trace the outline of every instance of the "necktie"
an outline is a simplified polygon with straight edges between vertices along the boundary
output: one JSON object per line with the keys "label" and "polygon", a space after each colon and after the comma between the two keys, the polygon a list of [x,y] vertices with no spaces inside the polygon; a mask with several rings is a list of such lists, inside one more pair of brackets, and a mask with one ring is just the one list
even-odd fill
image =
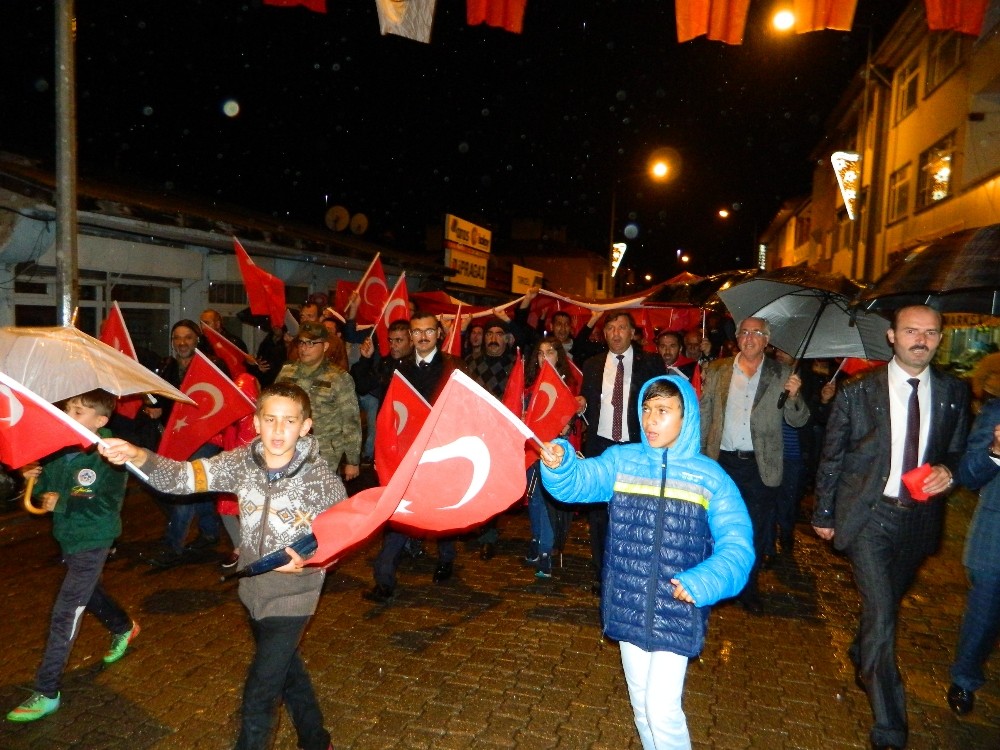
{"label": "necktie", "polygon": [[621,440],[622,434],[623,401],[624,379],[624,367],[623,363],[624,355],[616,355],[618,361],[612,396],[613,417],[612,424],[612,439],[617,442]]}
{"label": "necktie", "polygon": [[422,360],[418,362],[418,367],[422,368],[426,368],[429,364],[426,360]]}
{"label": "necktie", "polygon": [[[905,474],[918,466],[918,456],[920,428],[920,410],[918,396],[919,379],[912,378],[907,381],[912,389],[908,402],[906,430],[903,455],[901,467],[901,474]],[[912,498],[905,484],[901,481],[899,493],[899,500],[912,502]]]}

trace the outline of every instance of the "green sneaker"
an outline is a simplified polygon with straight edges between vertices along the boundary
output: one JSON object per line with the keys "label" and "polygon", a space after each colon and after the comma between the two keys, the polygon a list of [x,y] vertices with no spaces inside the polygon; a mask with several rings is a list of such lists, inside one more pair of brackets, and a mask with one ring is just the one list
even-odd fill
{"label": "green sneaker", "polygon": [[136,638],[140,631],[140,627],[137,623],[133,621],[131,630],[126,633],[113,636],[110,648],[103,658],[104,663],[110,664],[115,662],[122,658],[126,652],[131,642]]}
{"label": "green sneaker", "polygon": [[14,722],[29,722],[38,720],[57,711],[60,705],[60,694],[58,693],[54,698],[50,698],[39,692],[34,692],[27,700],[7,714],[7,720]]}

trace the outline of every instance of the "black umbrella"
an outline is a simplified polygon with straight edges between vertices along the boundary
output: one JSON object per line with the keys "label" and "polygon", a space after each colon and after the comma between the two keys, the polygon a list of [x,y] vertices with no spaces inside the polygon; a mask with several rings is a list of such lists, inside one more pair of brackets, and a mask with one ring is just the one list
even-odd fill
{"label": "black umbrella", "polygon": [[753,278],[758,272],[758,268],[723,272],[690,282],[663,285],[646,298],[644,304],[654,303],[664,305],[688,305],[698,307],[711,306],[719,291]]}
{"label": "black umbrella", "polygon": [[1000,224],[960,231],[914,249],[904,261],[884,274],[871,290],[862,295],[861,304],[867,309],[895,310],[908,305],[926,304],[942,312],[958,312],[1000,315]]}
{"label": "black umbrella", "polygon": [[[223,576],[223,581],[233,577],[243,578],[262,574],[271,571],[288,563],[292,559],[283,547],[266,555],[237,572]],[[287,546],[296,552],[301,557],[307,559],[313,555],[318,548],[318,541],[314,534],[308,533]]]}

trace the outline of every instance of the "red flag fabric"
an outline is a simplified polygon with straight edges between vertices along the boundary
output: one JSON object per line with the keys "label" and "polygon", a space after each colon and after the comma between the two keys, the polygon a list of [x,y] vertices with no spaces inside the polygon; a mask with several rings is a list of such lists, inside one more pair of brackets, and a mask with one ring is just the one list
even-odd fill
{"label": "red flag fabric", "polygon": [[375,324],[383,310],[389,297],[389,290],[380,258],[377,254],[357,286],[359,301],[356,317],[356,322],[360,324]]}
{"label": "red flag fabric", "polygon": [[397,371],[393,374],[376,418],[376,438],[374,450],[375,467],[380,483],[387,485],[402,459],[413,443],[431,411],[431,406],[406,378]]}
{"label": "red flag fabric", "polygon": [[457,312],[453,320],[447,336],[441,350],[455,357],[462,358],[462,323],[461,319],[462,313],[462,305],[459,305]]}
{"label": "red flag fabric", "polygon": [[236,377],[246,372],[246,360],[247,354],[227,338],[209,326],[203,324],[202,332],[217,357],[225,363],[234,381]]}
{"label": "red flag fabric", "polygon": [[388,335],[388,326],[397,320],[409,320],[409,303],[405,279],[405,273],[402,273],[380,312],[375,327],[375,333],[377,334],[380,352],[383,357],[388,356],[389,352]]}
{"label": "red flag fabric", "polygon": [[332,306],[336,309],[346,311],[349,305],[350,299],[354,291],[359,286],[355,282],[339,280],[337,281],[335,290],[333,290],[333,295],[334,301]]}
{"label": "red flag fabric", "polygon": [[281,327],[284,323],[286,306],[284,282],[256,266],[240,242],[234,237],[234,247],[243,281],[246,289],[251,313],[255,315],[268,315],[272,327]]}
{"label": "red flag fabric", "polygon": [[734,45],[742,43],[748,9],[750,0],[675,0],[675,10],[678,41],[682,43],[704,34],[710,39]]}
{"label": "red flag fabric", "polygon": [[[137,361],[138,357],[124,321],[123,315],[116,300],[112,306],[107,319],[102,323],[99,338],[102,342]],[[143,406],[145,397],[140,395],[123,397],[119,398],[116,411],[123,416],[130,419],[134,419]]]}
{"label": "red flag fabric", "polygon": [[523,402],[525,386],[525,379],[523,359],[519,348],[514,363],[509,374],[503,395],[502,402],[506,408],[520,419],[525,411]]}
{"label": "red flag fabric", "polygon": [[467,0],[467,22],[470,26],[484,23],[491,26],[503,28],[511,33],[521,33],[523,28],[523,20],[527,0]]}
{"label": "red flag fabric", "polygon": [[796,33],[804,33],[826,29],[848,31],[852,29],[857,0],[794,0],[793,9]]}
{"label": "red flag fabric", "polygon": [[886,364],[886,361],[876,360],[867,360],[853,357],[844,359],[841,369],[846,375],[854,375]]}
{"label": "red flag fabric", "polygon": [[572,373],[572,379],[576,386],[578,391],[582,383],[583,377],[582,370],[578,364],[574,360],[570,358],[567,362]]}
{"label": "red flag fabric", "polygon": [[100,441],[99,436],[89,430],[6,374],[0,373],[0,461],[14,470],[69,446],[86,447]]}
{"label": "red flag fabric", "polygon": [[543,441],[549,441],[559,436],[578,410],[576,398],[549,361],[545,360],[541,369],[525,414],[524,421],[527,427]]}
{"label": "red flag fabric", "polygon": [[199,448],[228,426],[255,410],[255,404],[200,351],[196,352],[179,389],[196,402],[196,406],[179,402],[174,404],[162,437],[158,452],[166,457],[181,461],[186,460]]}
{"label": "red flag fabric", "polygon": [[279,7],[289,7],[302,6],[314,12],[325,14],[327,11],[326,4],[326,0],[263,0],[264,4]]}
{"label": "red flag fabric", "polygon": [[981,33],[987,7],[989,0],[925,0],[927,21],[929,30],[934,31],[941,31],[952,30],[978,37]]}

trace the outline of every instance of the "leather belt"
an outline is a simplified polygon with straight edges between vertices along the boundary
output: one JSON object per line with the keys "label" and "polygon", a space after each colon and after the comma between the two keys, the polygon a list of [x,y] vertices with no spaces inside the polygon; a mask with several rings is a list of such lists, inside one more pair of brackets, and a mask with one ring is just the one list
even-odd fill
{"label": "leather belt", "polygon": [[735,457],[741,460],[752,460],[755,456],[755,451],[749,451],[739,450],[731,451],[721,450],[720,453],[730,455]]}
{"label": "leather belt", "polygon": [[882,502],[894,507],[904,509],[911,509],[916,505],[911,501],[906,501],[899,498],[883,495],[881,497]]}

